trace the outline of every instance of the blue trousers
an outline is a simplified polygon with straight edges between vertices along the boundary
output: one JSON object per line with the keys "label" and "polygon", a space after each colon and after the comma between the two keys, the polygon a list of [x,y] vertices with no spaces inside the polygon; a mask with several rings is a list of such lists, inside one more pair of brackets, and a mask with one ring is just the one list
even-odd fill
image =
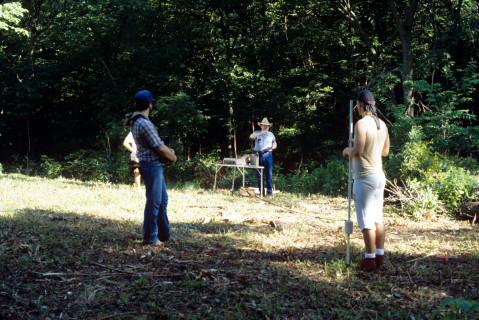
{"label": "blue trousers", "polygon": [[264,167],[263,173],[264,172],[263,186],[261,186],[261,175],[259,171],[257,172],[258,186],[260,190],[264,190],[264,184],[266,187],[267,191],[267,195],[272,196],[273,192],[272,172],[273,168],[273,159],[272,152],[267,152],[269,153],[258,153],[259,155],[259,165]]}
{"label": "blue trousers", "polygon": [[168,241],[170,238],[169,227],[169,223],[167,215],[167,211],[168,197],[161,163],[157,160],[149,162],[141,162],[140,174],[145,185],[146,189],[146,203],[144,211],[143,234],[143,242],[152,244],[158,241]]}

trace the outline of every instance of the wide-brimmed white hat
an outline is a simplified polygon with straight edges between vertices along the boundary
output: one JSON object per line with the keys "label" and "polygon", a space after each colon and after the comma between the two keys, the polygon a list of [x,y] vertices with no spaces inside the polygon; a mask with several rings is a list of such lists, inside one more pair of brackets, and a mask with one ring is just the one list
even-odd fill
{"label": "wide-brimmed white hat", "polygon": [[259,126],[263,125],[272,126],[272,123],[269,122],[266,117],[260,122],[258,122],[258,125],[261,125]]}

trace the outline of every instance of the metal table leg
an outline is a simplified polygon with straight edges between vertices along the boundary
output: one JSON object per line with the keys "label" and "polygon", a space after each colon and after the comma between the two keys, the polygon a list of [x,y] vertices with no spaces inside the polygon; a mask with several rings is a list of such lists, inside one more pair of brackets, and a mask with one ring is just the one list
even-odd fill
{"label": "metal table leg", "polygon": [[264,169],[263,167],[253,166],[245,166],[237,165],[239,166],[230,165],[216,164],[215,173],[214,184],[213,189],[215,192],[217,185],[217,177],[218,173],[221,169],[224,166],[233,167],[234,171],[233,176],[232,186],[232,190],[234,190],[234,183],[236,171],[236,167],[241,172],[243,180],[243,187],[245,187],[245,169],[248,168],[253,168],[259,171],[261,178],[260,180],[261,182],[260,194],[261,198],[264,196],[264,192],[263,183],[264,179],[263,175],[264,173]]}
{"label": "metal table leg", "polygon": [[217,178],[217,174],[221,168],[222,167],[217,164],[215,170],[215,175],[214,186],[213,190],[215,191],[216,190]]}
{"label": "metal table leg", "polygon": [[260,195],[262,199],[263,197],[264,190],[263,181],[263,169],[260,169],[261,173],[261,181],[260,188],[261,186]]}
{"label": "metal table leg", "polygon": [[245,186],[245,169],[243,166],[242,170],[243,182],[243,189]]}
{"label": "metal table leg", "polygon": [[233,177],[232,182],[232,192],[234,189],[234,183],[236,171],[236,167],[233,167],[234,169]]}

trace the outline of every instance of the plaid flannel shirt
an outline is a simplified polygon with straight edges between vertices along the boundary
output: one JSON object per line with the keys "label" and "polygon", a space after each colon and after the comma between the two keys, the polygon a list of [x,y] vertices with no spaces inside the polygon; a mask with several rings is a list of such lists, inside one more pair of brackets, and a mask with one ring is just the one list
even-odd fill
{"label": "plaid flannel shirt", "polygon": [[140,116],[134,123],[131,129],[134,138],[137,145],[137,152],[136,154],[140,162],[148,162],[153,161],[159,159],[159,156],[156,150],[157,147],[161,147],[164,143],[159,136],[157,131],[151,121],[148,120]]}

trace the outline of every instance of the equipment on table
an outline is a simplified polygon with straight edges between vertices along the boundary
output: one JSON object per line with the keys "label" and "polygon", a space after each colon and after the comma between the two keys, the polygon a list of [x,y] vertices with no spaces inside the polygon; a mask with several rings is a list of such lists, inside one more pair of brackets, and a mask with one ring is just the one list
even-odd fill
{"label": "equipment on table", "polygon": [[251,154],[249,155],[250,159],[250,165],[259,166],[259,156],[256,154]]}
{"label": "equipment on table", "polygon": [[224,164],[237,165],[249,165],[258,166],[259,162],[259,158],[257,155],[253,154],[247,154],[239,158],[224,158],[222,163]]}
{"label": "equipment on table", "polygon": [[[219,170],[223,167],[233,167],[233,173],[232,190],[234,190],[234,180],[236,169],[237,169],[241,172],[243,179],[243,189],[245,186],[245,169],[255,169],[259,173],[260,179],[260,185],[263,185],[263,171],[264,167],[259,165],[259,159],[258,155],[254,154],[248,154],[238,158],[224,158],[220,163],[216,164],[215,179],[213,189],[214,191],[216,188],[217,177]],[[263,196],[263,190],[258,189],[261,199]]]}

